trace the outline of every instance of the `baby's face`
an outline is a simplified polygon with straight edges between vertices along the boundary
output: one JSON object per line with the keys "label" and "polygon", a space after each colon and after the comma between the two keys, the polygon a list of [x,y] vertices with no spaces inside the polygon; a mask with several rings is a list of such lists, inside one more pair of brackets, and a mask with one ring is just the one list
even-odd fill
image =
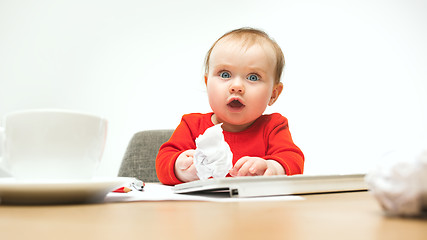
{"label": "baby's face", "polygon": [[233,40],[225,38],[219,41],[210,54],[209,71],[205,78],[210,105],[213,111],[216,122],[224,122],[223,128],[228,131],[241,131],[251,125],[258,117],[262,115],[268,105],[271,105],[276,100],[282,89],[282,84],[275,84],[274,77],[276,63],[275,56],[273,49],[267,45],[263,46],[255,44],[247,48],[242,47],[242,43],[238,40]]}

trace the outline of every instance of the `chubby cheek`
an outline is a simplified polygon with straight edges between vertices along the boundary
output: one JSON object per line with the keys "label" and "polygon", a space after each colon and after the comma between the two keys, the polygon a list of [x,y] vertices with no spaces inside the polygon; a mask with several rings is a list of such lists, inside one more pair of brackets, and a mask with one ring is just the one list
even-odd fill
{"label": "chubby cheek", "polygon": [[254,90],[250,96],[252,96],[246,99],[250,102],[247,103],[250,104],[254,110],[260,112],[264,112],[270,100],[271,95],[271,91],[266,90],[266,89],[261,90],[257,89],[259,90]]}
{"label": "chubby cheek", "polygon": [[219,106],[223,106],[225,101],[226,101],[226,97],[223,96],[227,93],[221,87],[221,86],[217,84],[213,84],[212,81],[207,81],[207,85],[206,83],[207,88],[207,92],[210,106],[214,112]]}

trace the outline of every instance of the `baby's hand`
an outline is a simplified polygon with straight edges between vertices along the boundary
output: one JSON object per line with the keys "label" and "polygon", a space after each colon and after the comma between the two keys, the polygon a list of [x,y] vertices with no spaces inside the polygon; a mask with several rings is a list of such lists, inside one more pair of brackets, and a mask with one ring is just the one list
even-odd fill
{"label": "baby's hand", "polygon": [[179,155],[175,163],[175,172],[176,176],[180,181],[184,182],[188,182],[196,180],[199,180],[193,159],[194,159],[194,154],[195,150],[187,150],[185,151]]}
{"label": "baby's hand", "polygon": [[238,160],[234,166],[230,171],[230,175],[234,177],[239,176],[252,176],[263,175],[267,176],[274,175],[284,175],[285,171],[283,167],[276,161],[272,160],[265,160],[261,158],[257,157],[249,157],[245,156]]}

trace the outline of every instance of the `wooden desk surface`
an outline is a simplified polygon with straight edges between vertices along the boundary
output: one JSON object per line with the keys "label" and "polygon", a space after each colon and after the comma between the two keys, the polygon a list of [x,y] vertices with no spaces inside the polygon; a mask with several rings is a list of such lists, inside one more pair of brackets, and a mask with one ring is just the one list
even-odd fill
{"label": "wooden desk surface", "polygon": [[254,202],[230,202],[226,203],[208,202],[187,202],[174,201],[154,202],[136,202],[80,205],[36,206],[14,206],[0,205],[0,239],[186,239],[311,239],[427,239],[427,219],[406,219],[385,217],[375,199],[367,192],[306,195],[304,201]]}

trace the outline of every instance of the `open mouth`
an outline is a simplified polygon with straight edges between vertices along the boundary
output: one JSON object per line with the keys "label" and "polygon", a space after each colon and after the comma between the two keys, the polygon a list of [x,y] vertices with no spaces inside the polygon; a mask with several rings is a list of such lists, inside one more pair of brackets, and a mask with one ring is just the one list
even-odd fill
{"label": "open mouth", "polygon": [[228,103],[227,106],[231,108],[231,109],[238,110],[244,107],[245,105],[238,100],[236,100],[238,99],[234,100]]}

